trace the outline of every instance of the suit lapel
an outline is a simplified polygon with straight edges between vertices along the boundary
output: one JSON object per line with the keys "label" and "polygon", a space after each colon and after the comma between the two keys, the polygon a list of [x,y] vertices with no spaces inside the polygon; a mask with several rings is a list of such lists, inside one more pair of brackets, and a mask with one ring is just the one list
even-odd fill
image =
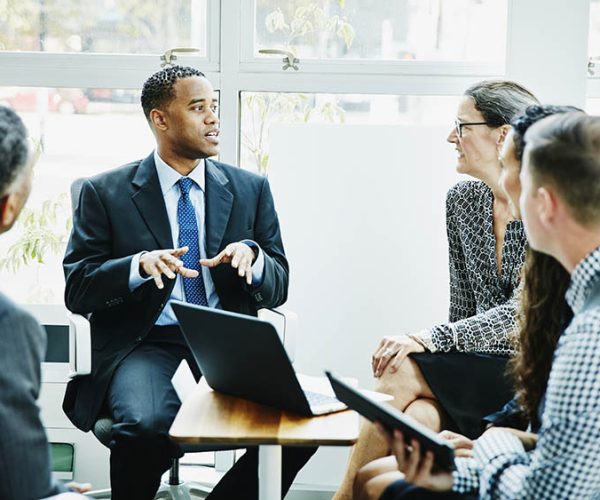
{"label": "suit lapel", "polygon": [[223,238],[231,213],[233,202],[233,195],[227,188],[228,179],[214,163],[208,159],[205,161],[206,169],[205,177],[206,181],[206,190],[205,194],[206,202],[205,208],[206,218],[206,234],[207,256],[210,258],[217,254],[221,245]]}
{"label": "suit lapel", "polygon": [[[159,248],[163,249],[172,248],[173,242],[168,217],[164,200],[154,161],[153,154],[152,154],[142,161],[132,181],[133,184],[137,189],[132,196],[133,201],[145,222],[158,244]],[[133,233],[136,228],[131,228]]]}

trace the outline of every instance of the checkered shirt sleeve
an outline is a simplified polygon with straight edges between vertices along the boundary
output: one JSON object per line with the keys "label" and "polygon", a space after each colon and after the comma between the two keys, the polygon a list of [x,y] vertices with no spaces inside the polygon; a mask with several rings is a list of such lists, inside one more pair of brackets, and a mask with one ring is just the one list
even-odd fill
{"label": "checkered shirt sleeve", "polygon": [[479,469],[474,459],[459,457],[455,459],[456,470],[453,473],[453,490],[460,493],[475,493],[479,488],[480,481],[479,478]]}

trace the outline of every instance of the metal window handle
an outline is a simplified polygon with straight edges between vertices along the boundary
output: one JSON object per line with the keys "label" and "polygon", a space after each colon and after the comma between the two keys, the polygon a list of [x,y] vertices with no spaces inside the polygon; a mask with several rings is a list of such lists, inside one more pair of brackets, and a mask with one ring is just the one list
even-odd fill
{"label": "metal window handle", "polygon": [[196,53],[200,52],[200,49],[191,47],[181,47],[177,48],[168,49],[164,54],[160,56],[161,63],[161,67],[168,65],[174,65],[173,61],[177,60],[177,54]]}
{"label": "metal window handle", "polygon": [[284,50],[276,49],[260,49],[259,52],[260,54],[275,55],[281,55],[285,56],[282,60],[283,64],[282,69],[285,70],[292,68],[297,71],[299,68],[299,63],[300,61],[292,52]]}

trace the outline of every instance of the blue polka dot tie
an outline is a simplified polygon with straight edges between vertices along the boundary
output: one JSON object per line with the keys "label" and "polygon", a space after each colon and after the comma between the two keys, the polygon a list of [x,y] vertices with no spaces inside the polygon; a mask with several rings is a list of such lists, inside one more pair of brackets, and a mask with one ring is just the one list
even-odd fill
{"label": "blue polka dot tie", "polygon": [[186,278],[182,277],[185,293],[186,301],[190,303],[206,306],[208,305],[201,269],[199,262],[200,258],[200,254],[198,225],[194,208],[189,197],[190,191],[195,181],[183,176],[178,182],[180,191],[180,197],[178,202],[177,215],[179,230],[179,247],[188,246],[190,250],[180,258],[186,268],[198,270],[199,274],[197,278]]}

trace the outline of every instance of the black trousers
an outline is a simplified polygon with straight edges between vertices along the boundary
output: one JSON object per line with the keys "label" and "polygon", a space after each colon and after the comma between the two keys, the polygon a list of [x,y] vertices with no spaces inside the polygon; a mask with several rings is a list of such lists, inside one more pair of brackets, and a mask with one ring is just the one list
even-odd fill
{"label": "black trousers", "polygon": [[472,494],[462,494],[450,491],[448,492],[434,492],[414,485],[402,480],[398,480],[388,486],[383,493],[379,500],[477,500],[478,497],[476,493]]}
{"label": "black trousers", "polygon": [[[125,358],[114,373],[107,395],[107,408],[114,421],[110,456],[112,499],[117,500],[151,500],[159,487],[161,475],[170,468],[172,459],[184,455],[178,445],[169,439],[168,431],[180,406],[180,402],[173,388],[170,380],[181,360],[185,358],[198,380],[201,374],[177,327],[155,327],[146,340]],[[258,499],[258,452],[256,448],[250,448],[223,478],[210,495],[210,499]],[[282,496],[286,493],[297,473],[316,451],[315,447],[284,447],[282,455]]]}

